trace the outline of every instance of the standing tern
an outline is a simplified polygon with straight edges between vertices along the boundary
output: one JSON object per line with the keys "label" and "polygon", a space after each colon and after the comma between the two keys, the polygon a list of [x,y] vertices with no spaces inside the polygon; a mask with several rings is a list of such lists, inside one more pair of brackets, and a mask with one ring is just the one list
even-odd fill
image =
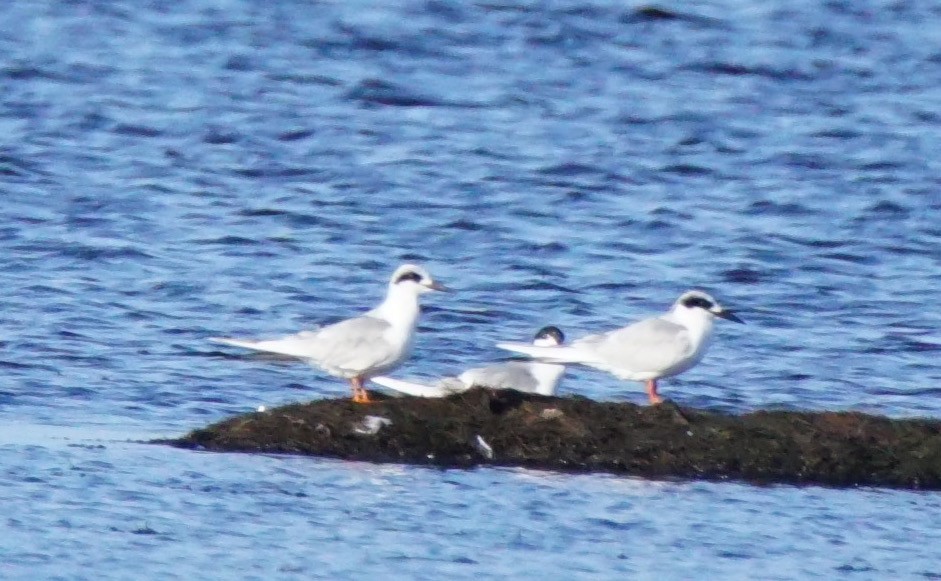
{"label": "standing tern", "polygon": [[645,382],[647,395],[652,405],[663,402],[657,391],[657,379],[674,376],[691,368],[701,360],[709,346],[715,316],[739,323],[744,322],[729,310],[723,308],[713,297],[702,291],[691,290],[682,294],[669,311],[662,315],[641,320],[625,327],[602,333],[585,336],[566,346],[538,346],[519,343],[498,343],[498,347],[527,355],[546,362],[580,364],[608,372],[621,379]]}
{"label": "standing tern", "polygon": [[387,295],[381,304],[360,316],[344,320],[328,326],[272,340],[250,340],[223,338],[210,338],[213,342],[260,351],[300,358],[331,375],[350,380],[354,402],[365,403],[370,401],[363,384],[366,380],[397,368],[409,356],[420,311],[419,296],[427,292],[448,290],[434,280],[426,269],[406,263],[396,269],[389,283]]}
{"label": "standing tern", "polygon": [[[478,386],[500,389],[512,389],[523,392],[549,396],[554,395],[565,369],[564,365],[534,361],[511,361],[467,370],[456,377],[443,378],[434,385],[427,385],[381,376],[372,377],[372,382],[409,395],[424,397],[442,397]],[[552,325],[541,329],[536,333],[532,345],[546,347],[562,345],[564,338],[562,331]]]}

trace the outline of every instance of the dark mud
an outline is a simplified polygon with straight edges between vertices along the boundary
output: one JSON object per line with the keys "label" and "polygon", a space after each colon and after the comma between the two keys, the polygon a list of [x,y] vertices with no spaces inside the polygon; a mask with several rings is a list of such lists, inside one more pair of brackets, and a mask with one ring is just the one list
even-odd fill
{"label": "dark mud", "polygon": [[475,389],[443,399],[391,398],[372,392],[373,404],[356,404],[347,399],[319,400],[231,418],[166,443],[180,447],[221,451],[303,454],[365,461],[407,463],[453,467],[493,465],[585,472],[598,471],[653,478],[739,480],[757,483],[818,484],[832,486],[878,486],[919,489],[941,489],[941,422],[921,419],[900,420],[857,413],[757,412],[739,416],[681,408],[669,402],[659,406],[598,402],[580,397],[553,398],[482,389]]}

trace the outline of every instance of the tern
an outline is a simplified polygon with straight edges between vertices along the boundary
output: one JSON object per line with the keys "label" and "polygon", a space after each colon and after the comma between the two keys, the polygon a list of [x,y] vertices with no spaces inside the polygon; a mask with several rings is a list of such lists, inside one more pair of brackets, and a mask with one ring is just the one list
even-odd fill
{"label": "tern", "polygon": [[396,269],[390,280],[386,296],[382,303],[362,315],[320,328],[270,340],[251,340],[227,338],[210,338],[212,342],[259,351],[284,355],[299,358],[331,375],[349,380],[355,402],[367,404],[370,400],[363,383],[371,378],[394,370],[407,358],[411,350],[420,311],[419,296],[427,292],[448,290],[434,280],[425,268],[410,264],[405,264]]}
{"label": "tern", "polygon": [[[380,376],[373,377],[372,382],[409,395],[424,397],[441,397],[464,391],[476,386],[500,389],[512,389],[522,392],[549,396],[554,395],[565,370],[565,365],[535,361],[510,361],[467,370],[455,377],[444,378],[433,385],[429,385]],[[537,332],[532,343],[535,346],[558,346],[564,342],[564,334],[555,326],[546,326]]]}
{"label": "tern", "polygon": [[722,307],[713,297],[703,291],[691,290],[682,294],[666,314],[641,320],[625,327],[602,333],[585,336],[565,346],[538,346],[519,343],[498,343],[498,347],[527,355],[545,362],[564,364],[579,364],[605,371],[621,379],[644,382],[650,403],[658,404],[663,401],[657,390],[657,381],[662,378],[675,376],[695,366],[705,354],[710,342],[714,321],[717,317],[740,323],[744,322],[731,311]]}

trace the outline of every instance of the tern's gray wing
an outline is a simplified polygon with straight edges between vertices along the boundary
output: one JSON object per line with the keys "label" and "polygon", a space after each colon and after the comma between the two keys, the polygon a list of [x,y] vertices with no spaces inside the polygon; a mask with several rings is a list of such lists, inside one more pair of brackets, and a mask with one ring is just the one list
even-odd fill
{"label": "tern's gray wing", "polygon": [[460,375],[460,380],[469,386],[480,386],[501,389],[513,389],[525,392],[535,391],[539,386],[538,379],[532,374],[529,362],[509,362],[468,370]]}
{"label": "tern's gray wing", "polygon": [[402,345],[394,345],[387,338],[387,332],[391,326],[386,320],[368,316],[362,316],[346,320],[323,328],[310,339],[309,359],[329,371],[346,376],[377,370],[385,371],[402,357],[407,345],[404,341]]}
{"label": "tern's gray wing", "polygon": [[610,371],[616,375],[642,374],[646,373],[661,372],[672,368],[688,358],[693,352],[693,346],[686,328],[661,318],[650,318],[607,333],[587,336],[573,343],[573,347],[579,347],[597,356],[597,367]]}

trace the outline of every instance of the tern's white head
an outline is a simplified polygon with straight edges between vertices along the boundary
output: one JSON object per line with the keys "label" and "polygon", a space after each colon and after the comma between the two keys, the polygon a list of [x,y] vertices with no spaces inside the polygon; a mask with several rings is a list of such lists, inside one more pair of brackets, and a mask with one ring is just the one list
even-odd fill
{"label": "tern's white head", "polygon": [[413,294],[417,295],[426,293],[432,291],[448,291],[445,287],[433,280],[429,272],[420,266],[410,264],[406,264],[397,268],[390,280],[390,292],[395,291],[409,291]]}
{"label": "tern's white head", "polygon": [[683,293],[674,304],[671,312],[675,318],[679,320],[700,319],[704,317],[711,322],[716,317],[718,317],[739,323],[745,323],[731,311],[724,308],[711,296],[703,291],[692,290]]}
{"label": "tern's white head", "polygon": [[561,330],[554,326],[546,326],[539,330],[534,337],[533,341],[533,345],[538,346],[556,346],[561,345],[564,341],[564,335]]}

